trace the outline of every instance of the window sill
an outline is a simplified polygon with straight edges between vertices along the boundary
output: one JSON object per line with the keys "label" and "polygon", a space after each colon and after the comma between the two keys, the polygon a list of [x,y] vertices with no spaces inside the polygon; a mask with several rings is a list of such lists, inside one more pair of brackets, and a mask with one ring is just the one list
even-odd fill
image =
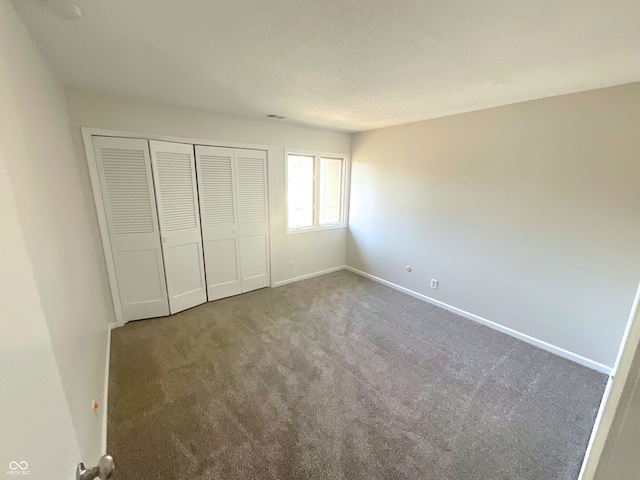
{"label": "window sill", "polygon": [[341,229],[345,229],[348,225],[344,223],[340,224],[336,224],[326,225],[315,227],[311,227],[292,229],[287,229],[285,233],[288,235],[292,235],[304,233],[309,233],[328,230]]}

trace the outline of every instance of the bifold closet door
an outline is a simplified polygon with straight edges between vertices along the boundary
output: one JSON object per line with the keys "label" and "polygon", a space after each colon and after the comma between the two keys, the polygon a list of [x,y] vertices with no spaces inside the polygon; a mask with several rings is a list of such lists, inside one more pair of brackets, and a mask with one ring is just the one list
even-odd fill
{"label": "bifold closet door", "polygon": [[202,214],[209,301],[269,286],[269,241],[268,226],[266,152],[262,151],[204,146],[196,146],[196,160],[198,175],[200,202]]}
{"label": "bifold closet door", "polygon": [[270,281],[269,268],[269,234],[267,200],[267,160],[265,151],[242,149],[234,149],[235,164],[236,168],[240,250],[242,291],[245,292],[269,286]]}
{"label": "bifold closet door", "polygon": [[149,140],[158,211],[170,311],[173,314],[207,301],[203,254],[193,145]]}
{"label": "bifold closet door", "polygon": [[169,311],[159,228],[149,155],[148,140],[93,136],[93,145],[114,263],[119,297],[124,319],[126,321],[169,315]]}
{"label": "bifold closet door", "polygon": [[205,257],[208,297],[209,301],[243,293],[240,274],[240,259],[238,227],[238,218],[236,204],[234,153],[232,148],[195,146],[202,228]]}

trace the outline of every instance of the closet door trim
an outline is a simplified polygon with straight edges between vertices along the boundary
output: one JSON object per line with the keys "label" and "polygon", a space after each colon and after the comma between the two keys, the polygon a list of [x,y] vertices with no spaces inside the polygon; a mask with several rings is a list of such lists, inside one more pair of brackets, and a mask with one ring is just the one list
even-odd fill
{"label": "closet door trim", "polygon": [[274,228],[271,220],[273,213],[271,209],[272,201],[272,168],[271,161],[274,151],[271,145],[233,142],[164,135],[159,135],[135,132],[89,127],[81,127],[82,136],[96,210],[107,270],[110,289],[113,302],[117,325],[121,326],[125,324],[121,301],[118,291],[118,286],[116,277],[114,259],[111,248],[108,226],[97,164],[93,148],[93,136],[132,138],[198,145],[241,149],[260,150],[267,151],[267,201],[269,242],[270,278],[270,286],[274,287],[274,278],[273,267],[274,263],[273,238]]}

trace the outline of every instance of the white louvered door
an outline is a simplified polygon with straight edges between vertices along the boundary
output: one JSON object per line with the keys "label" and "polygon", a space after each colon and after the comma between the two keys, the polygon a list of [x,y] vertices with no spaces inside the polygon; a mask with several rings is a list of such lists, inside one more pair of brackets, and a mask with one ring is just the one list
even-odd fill
{"label": "white louvered door", "polygon": [[242,293],[240,271],[240,257],[235,185],[234,153],[232,148],[196,146],[196,159],[206,269],[208,300],[210,301]]}
{"label": "white louvered door", "polygon": [[149,140],[160,224],[170,310],[172,314],[203,303],[207,301],[198,200],[194,154],[192,145]]}
{"label": "white louvered door", "polygon": [[148,145],[146,140],[93,136],[93,145],[112,251],[121,307],[125,321],[169,315],[169,310],[158,224]]}
{"label": "white louvered door", "polygon": [[267,173],[266,152],[258,150],[234,149],[236,173],[237,197],[237,206],[239,225],[239,232],[242,293],[268,286],[270,281],[269,266],[269,235],[267,197]]}

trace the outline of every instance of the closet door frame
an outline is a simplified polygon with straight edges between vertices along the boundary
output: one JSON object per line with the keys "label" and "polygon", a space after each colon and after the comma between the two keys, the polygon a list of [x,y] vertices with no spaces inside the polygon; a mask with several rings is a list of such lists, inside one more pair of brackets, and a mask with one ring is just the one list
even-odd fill
{"label": "closet door frame", "polygon": [[93,136],[131,138],[189,144],[193,146],[197,145],[266,151],[267,158],[267,200],[269,243],[269,271],[270,287],[274,287],[274,276],[273,269],[274,261],[273,240],[274,228],[271,220],[273,213],[272,209],[273,201],[272,174],[273,168],[271,160],[273,151],[273,147],[269,145],[243,143],[173,136],[149,134],[145,133],[88,127],[81,127],[82,136],[99,226],[110,287],[117,325],[122,327],[125,323],[115,270],[115,266],[102,194],[97,163],[93,147]]}

